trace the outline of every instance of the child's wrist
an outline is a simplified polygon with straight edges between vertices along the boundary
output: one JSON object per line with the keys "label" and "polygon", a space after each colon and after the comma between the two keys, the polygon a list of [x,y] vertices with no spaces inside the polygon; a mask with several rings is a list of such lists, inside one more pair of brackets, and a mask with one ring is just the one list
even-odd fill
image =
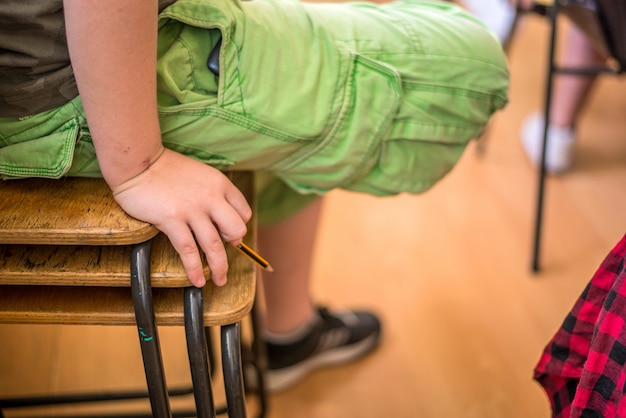
{"label": "child's wrist", "polygon": [[109,184],[114,196],[119,194],[131,188],[141,180],[147,173],[154,164],[162,157],[165,152],[165,147],[161,147],[151,158],[147,159],[143,162],[142,170],[138,173],[131,177],[117,184],[113,185]]}

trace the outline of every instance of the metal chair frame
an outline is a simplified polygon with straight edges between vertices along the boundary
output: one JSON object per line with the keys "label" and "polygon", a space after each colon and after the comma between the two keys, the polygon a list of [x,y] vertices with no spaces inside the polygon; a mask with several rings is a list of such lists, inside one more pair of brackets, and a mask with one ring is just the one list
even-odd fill
{"label": "metal chair frame", "polygon": [[[625,71],[619,61],[617,67],[605,66],[572,68],[559,66],[556,61],[556,53],[559,15],[563,9],[572,3],[579,3],[566,0],[556,0],[550,7],[539,6],[534,11],[547,16],[550,24],[550,33],[547,65],[547,74],[544,101],[544,121],[550,121],[554,77],[559,74],[566,74],[583,76],[607,74],[618,75]],[[543,223],[543,214],[546,184],[546,155],[549,125],[545,122],[542,137],[542,149],[537,182],[537,192],[534,225],[534,231],[531,266],[533,272],[540,272],[540,261],[541,239]],[[607,52],[612,53],[610,45],[605,45]],[[597,25],[602,25],[599,20]]]}
{"label": "metal chair frame", "polygon": [[[192,381],[191,387],[168,390],[165,379],[160,344],[156,322],[151,277],[151,252],[153,238],[130,246],[130,287],[147,386],[147,391],[134,391],[74,394],[0,399],[0,418],[4,417],[3,410],[39,406],[150,398],[151,414],[122,415],[118,414],[109,416],[158,417],[212,417],[227,413],[231,417],[243,418],[247,417],[246,404],[246,392],[244,388],[241,331],[241,322],[221,325],[221,348],[226,406],[215,408],[211,379],[212,374],[211,365],[215,360],[214,346],[211,341],[211,328],[204,325],[202,289],[189,286],[183,290],[184,324]],[[263,345],[257,338],[258,326],[256,309],[254,305],[249,315],[252,325],[252,340],[246,351],[246,359],[257,375],[255,380],[260,383],[257,392],[259,399],[259,417],[264,417],[267,409],[267,397],[263,383]],[[194,393],[195,410],[172,412],[169,400],[170,396],[188,395]],[[106,415],[98,414],[100,418]]]}

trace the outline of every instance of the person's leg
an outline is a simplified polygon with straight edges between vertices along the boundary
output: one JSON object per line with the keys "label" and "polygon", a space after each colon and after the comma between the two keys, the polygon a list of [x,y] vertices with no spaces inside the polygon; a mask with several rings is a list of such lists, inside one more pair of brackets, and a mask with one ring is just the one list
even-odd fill
{"label": "person's leg", "polygon": [[262,271],[262,283],[266,306],[264,322],[265,329],[272,333],[287,333],[293,331],[312,317],[315,312],[313,303],[311,299],[309,286],[312,258],[316,235],[323,199],[318,198],[302,210],[283,221],[264,226],[260,226],[258,232],[258,241],[260,253],[271,262],[274,272]]}
{"label": "person's leg", "polygon": [[[552,100],[550,124],[555,126],[562,127],[573,127],[597,77],[593,76],[559,75],[555,81],[555,93]],[[575,68],[586,67],[603,63],[605,59],[596,49],[587,36],[580,30],[573,25],[568,31],[567,40],[561,62],[561,66]]]}
{"label": "person's leg", "polygon": [[[575,138],[575,125],[578,117],[587,100],[597,76],[558,75],[555,80],[551,104],[550,120],[546,156],[546,168],[548,173],[557,173],[565,171],[570,168],[573,158],[573,149]],[[565,47],[559,63],[562,67],[573,68],[587,67],[603,63],[605,59],[597,50],[585,34],[574,26],[568,29]],[[525,151],[531,162],[535,165],[539,164],[542,146],[544,119],[543,112],[536,111],[525,120],[522,129],[522,142]]]}
{"label": "person's leg", "polygon": [[271,392],[282,390],[296,383],[312,371],[320,367],[351,362],[371,351],[378,343],[381,330],[380,322],[376,315],[366,311],[330,311],[314,304],[309,288],[313,252],[323,198],[318,198],[294,214],[280,221],[259,228],[259,249],[272,265],[274,272],[263,272],[262,280],[265,303],[264,331],[261,337],[266,345],[268,365],[265,377],[266,388]]}

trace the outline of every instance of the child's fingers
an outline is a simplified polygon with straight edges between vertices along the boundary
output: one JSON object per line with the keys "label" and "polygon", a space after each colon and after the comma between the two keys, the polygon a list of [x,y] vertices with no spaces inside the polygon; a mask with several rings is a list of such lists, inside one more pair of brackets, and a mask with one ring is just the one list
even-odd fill
{"label": "child's fingers", "polygon": [[176,227],[165,228],[161,229],[168,237],[172,245],[179,255],[189,280],[195,287],[202,287],[206,284],[206,280],[199,250],[193,235],[187,225],[181,224]]}
{"label": "child's fingers", "polygon": [[219,235],[222,241],[238,244],[247,233],[247,227],[246,223],[247,219],[242,219],[241,214],[225,201],[225,204],[219,207],[219,209],[212,212],[211,220]]}
{"label": "child's fingers", "polygon": [[241,191],[235,187],[231,187],[227,192],[225,197],[227,201],[237,212],[241,219],[246,223],[251,219],[252,215],[252,210],[249,205],[245,197]]}
{"label": "child's fingers", "polygon": [[224,244],[219,232],[208,217],[202,217],[194,220],[191,226],[194,232],[196,241],[204,253],[211,272],[211,278],[216,285],[220,286],[225,284],[227,280],[228,265],[228,261]]}

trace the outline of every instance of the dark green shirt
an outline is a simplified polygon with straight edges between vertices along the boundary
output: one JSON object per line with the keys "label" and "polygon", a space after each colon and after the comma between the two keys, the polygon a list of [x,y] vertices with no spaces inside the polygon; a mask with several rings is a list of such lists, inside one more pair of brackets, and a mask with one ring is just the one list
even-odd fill
{"label": "dark green shirt", "polygon": [[[0,0],[0,117],[19,117],[31,115],[55,108],[66,103],[77,96],[78,92],[70,62],[66,38],[63,8],[63,0]],[[160,11],[176,0],[159,0]]]}

